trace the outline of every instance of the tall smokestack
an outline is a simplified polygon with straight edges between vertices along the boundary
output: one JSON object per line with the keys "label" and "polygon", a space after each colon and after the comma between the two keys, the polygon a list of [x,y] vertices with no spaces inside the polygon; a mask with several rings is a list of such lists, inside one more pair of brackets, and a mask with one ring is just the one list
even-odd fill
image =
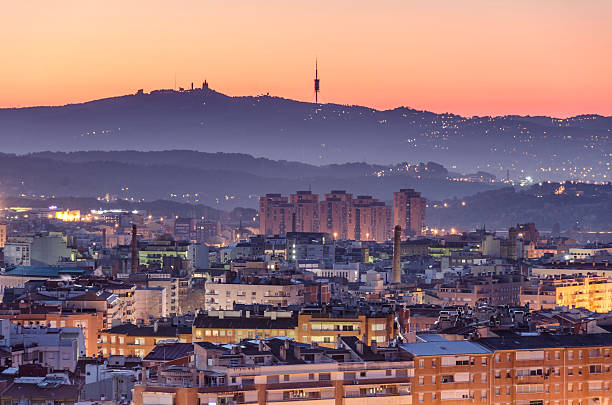
{"label": "tall smokestack", "polygon": [[136,224],[132,224],[132,230],[131,253],[131,272],[133,273],[137,273],[138,271],[138,264],[139,262],[138,257],[137,234],[137,228]]}
{"label": "tall smokestack", "polygon": [[101,246],[104,250],[107,246],[106,245],[106,239],[107,237],[106,232],[106,228],[102,228],[102,237]]}
{"label": "tall smokestack", "polygon": [[400,245],[402,228],[397,224],[394,229],[394,235],[393,258],[392,270],[393,274],[393,283],[401,283],[401,247]]}

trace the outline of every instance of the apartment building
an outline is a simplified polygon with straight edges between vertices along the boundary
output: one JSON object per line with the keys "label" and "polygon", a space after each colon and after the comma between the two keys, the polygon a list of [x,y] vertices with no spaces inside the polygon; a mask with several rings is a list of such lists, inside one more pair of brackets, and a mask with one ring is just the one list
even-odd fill
{"label": "apartment building", "polygon": [[61,328],[66,327],[77,328],[82,332],[84,340],[84,351],[87,356],[93,356],[97,355],[99,351],[98,344],[98,335],[103,328],[104,323],[104,317],[103,313],[90,310],[82,311],[71,309],[65,309],[61,310],[57,307],[30,306],[22,310],[18,310],[3,308],[0,309],[0,319],[7,319],[16,325],[28,328]]}
{"label": "apartment building", "polygon": [[10,359],[10,363],[4,363],[13,367],[36,364],[40,367],[46,367],[51,370],[75,372],[78,358],[85,355],[84,339],[80,329],[75,327],[46,328],[39,325],[26,327],[15,324],[7,319],[0,319],[0,350]]}
{"label": "apartment building", "polygon": [[347,227],[347,238],[351,240],[384,242],[391,239],[393,217],[392,208],[384,203],[369,196],[357,196],[353,201],[348,211]]}
{"label": "apartment building", "polygon": [[223,283],[209,282],[206,284],[205,301],[205,310],[232,310],[234,303],[250,305],[255,304],[259,304],[285,307],[293,305],[300,305],[304,304],[304,285],[281,280],[267,280],[263,279],[257,281],[257,284],[250,284],[246,282],[236,283]]}
{"label": "apartment building", "polygon": [[260,198],[259,203],[260,234],[267,235],[282,235],[288,232],[295,231],[294,223],[295,213],[295,206],[289,203],[288,197],[281,196],[281,194],[266,194],[266,196]]}
{"label": "apartment building", "polygon": [[396,336],[397,331],[394,325],[394,313],[388,313],[369,311],[360,312],[356,311],[305,311],[298,315],[297,333],[299,342],[309,344],[316,344],[329,347],[335,347],[339,337],[354,337],[362,339],[366,342],[374,341],[382,346],[392,341]]}
{"label": "apartment building", "polygon": [[4,248],[4,247],[6,240],[7,235],[6,234],[7,226],[4,224],[0,224],[0,248]]}
{"label": "apartment building", "polygon": [[417,192],[413,189],[403,189],[393,194],[393,226],[399,225],[402,228],[404,236],[420,236],[425,232],[426,222],[426,199],[422,197],[420,192]]}
{"label": "apartment building", "polygon": [[167,298],[167,289],[164,287],[138,287],[134,292],[134,311],[133,316],[136,322],[152,323],[154,320],[167,317],[169,313],[168,311]]}
{"label": "apartment building", "polygon": [[449,341],[438,335],[421,335],[418,342],[401,344],[394,347],[380,347],[374,343],[370,347],[355,337],[340,337],[335,348],[307,345],[286,339],[274,338],[242,342],[240,346],[231,347],[204,342],[194,344],[195,361],[184,365],[156,369],[155,378],[150,378],[135,386],[133,399],[136,405],[171,403],[178,405],[197,403],[235,404],[282,404],[297,401],[310,405],[365,405],[373,403],[406,404],[434,404],[471,405],[475,404],[564,405],[599,405],[610,404],[612,334],[566,335],[523,335],[510,332],[501,337],[479,339],[475,341]]}
{"label": "apartment building", "polygon": [[67,260],[74,259],[73,254],[73,250],[69,246],[69,238],[65,235],[59,232],[47,232],[21,236],[11,236],[7,238],[4,247],[4,259],[6,264],[11,265],[36,266],[55,266],[63,260]]}
{"label": "apartment building", "polygon": [[310,191],[297,191],[296,193],[290,195],[290,203],[294,205],[295,209],[294,232],[317,232],[319,229],[319,194],[314,194]]}
{"label": "apartment building", "polygon": [[227,344],[232,343],[238,343],[245,339],[258,339],[272,337],[284,337],[297,338],[298,318],[289,311],[268,311],[261,315],[253,314],[248,311],[208,311],[208,313],[199,313],[194,321],[192,334],[194,342],[207,342]]}
{"label": "apartment building", "polygon": [[527,285],[525,277],[517,274],[510,275],[498,275],[485,278],[479,278],[471,277],[465,278],[453,284],[438,284],[436,293],[437,297],[447,305],[468,305],[472,306],[484,304],[493,305],[517,305],[520,301],[521,287]]}
{"label": "apartment building", "polygon": [[554,262],[550,264],[534,265],[530,271],[530,275],[541,278],[560,277],[572,277],[581,276],[583,277],[593,275],[607,277],[608,279],[612,279],[612,264],[605,262],[595,262],[591,261],[587,262],[569,262]]}
{"label": "apartment building", "polygon": [[157,322],[152,325],[136,325],[128,323],[120,325],[104,330],[100,332],[100,353],[105,357],[112,355],[117,355],[141,357],[145,357],[157,344],[167,342],[173,342],[190,343],[192,340],[192,328],[188,326],[175,326],[168,323]]}
{"label": "apartment building", "polygon": [[288,232],[286,235],[286,260],[300,262],[315,262],[320,265],[331,266],[335,260],[335,243],[331,236],[325,233],[309,232]]}
{"label": "apartment building", "polygon": [[333,236],[335,240],[343,240],[347,239],[348,226],[347,221],[348,210],[352,200],[352,195],[343,190],[332,190],[330,193],[325,195],[325,200],[320,202],[319,215],[319,231],[327,233]]}
{"label": "apartment building", "polygon": [[170,314],[180,314],[181,312],[179,296],[181,279],[161,276],[169,276],[169,274],[160,274],[158,275],[151,275],[147,282],[147,287],[165,287],[167,311]]}
{"label": "apartment building", "polygon": [[[332,236],[334,240],[345,239],[383,242],[390,239],[391,235],[393,219],[393,208],[370,196],[357,196],[356,198],[342,190],[332,190],[323,201],[319,201],[319,196],[308,191],[299,191],[287,197],[277,194],[267,194],[259,200],[260,235],[283,235],[288,232],[325,232]],[[420,234],[424,228],[425,214],[425,200],[419,197],[413,192],[414,196],[408,198],[414,204],[404,200],[403,211],[398,211],[398,219],[406,226],[416,229],[415,234]],[[404,189],[402,195],[407,195]]]}
{"label": "apartment building", "polygon": [[579,276],[575,277],[563,277],[552,279],[545,279],[537,280],[537,284],[524,288],[521,294],[521,304],[529,304],[531,308],[538,309],[550,309],[559,306],[565,306],[569,308],[584,308],[590,311],[604,313],[612,311],[612,284],[607,277],[590,276],[582,277]]}
{"label": "apartment building", "polygon": [[482,403],[491,404],[489,392],[490,382],[489,369],[491,361],[491,350],[476,343],[465,341],[443,341],[437,341],[402,344],[402,349],[411,354],[414,362],[414,377],[412,381],[412,394],[413,404],[433,404],[438,403],[461,404]]}
{"label": "apartment building", "polygon": [[488,378],[490,382],[488,396],[490,403],[508,403],[538,405],[550,404],[579,405],[609,404],[612,400],[610,385],[612,360],[609,355],[612,348],[612,334],[560,335],[522,336],[513,334],[505,337],[479,339],[478,343],[492,351]]}
{"label": "apartment building", "polygon": [[[397,405],[411,405],[410,382],[413,370],[413,362],[408,358],[400,358],[398,348],[387,351],[367,346],[355,338],[342,338],[337,348],[329,348],[304,345],[285,339],[271,339],[249,342],[231,348],[205,343],[194,343],[195,362],[189,367],[171,367],[157,372],[158,377],[135,386],[133,400],[135,405],[149,405],[163,403],[182,405],[199,403],[232,404],[256,403],[263,405],[270,403],[280,404],[298,401],[315,405],[362,405],[382,401]],[[187,376],[196,374],[197,384]],[[180,381],[173,377],[179,375],[183,377]]]}

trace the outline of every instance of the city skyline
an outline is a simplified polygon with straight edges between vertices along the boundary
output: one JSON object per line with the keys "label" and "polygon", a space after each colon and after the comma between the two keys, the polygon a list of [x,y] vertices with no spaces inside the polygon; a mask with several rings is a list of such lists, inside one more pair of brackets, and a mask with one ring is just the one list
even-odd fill
{"label": "city skyline", "polygon": [[264,4],[187,3],[171,9],[160,3],[111,3],[103,8],[77,2],[8,4],[0,33],[8,40],[5,49],[7,57],[0,76],[0,108],[74,103],[145,90],[175,87],[187,87],[208,80],[212,88],[231,95],[267,94],[312,102],[313,63],[317,58],[322,85],[319,102],[370,106],[381,110],[401,106],[466,115],[499,115],[510,114],[570,116],[586,113],[612,114],[611,83],[608,73],[611,68],[612,29],[606,24],[612,14],[612,5],[602,1],[575,3],[560,1],[495,3],[474,0],[461,3],[418,4],[389,1],[374,9],[367,2],[297,3],[268,2]]}
{"label": "city skyline", "polygon": [[34,1],[5,3],[0,18],[3,58],[0,70],[0,404],[194,405],[365,405],[384,402],[394,405],[611,405],[612,347],[612,73],[612,4],[609,0],[417,1],[395,0],[215,1]]}

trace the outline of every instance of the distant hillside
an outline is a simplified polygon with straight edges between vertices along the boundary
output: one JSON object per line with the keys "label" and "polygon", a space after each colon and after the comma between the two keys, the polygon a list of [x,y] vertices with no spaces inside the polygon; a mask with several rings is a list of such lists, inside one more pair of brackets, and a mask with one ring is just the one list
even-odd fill
{"label": "distant hillside", "polygon": [[[0,141],[4,152],[25,153],[49,150],[75,151],[80,150],[140,150],[145,151],[179,149],[213,152],[238,152],[279,160],[276,166],[256,173],[263,176],[285,177],[278,170],[289,173],[306,169],[297,163],[287,163],[280,160],[305,162],[321,165],[343,162],[374,162],[387,165],[400,162],[435,161],[457,171],[472,172],[483,170],[504,178],[508,169],[512,178],[530,176],[535,179],[558,180],[572,178],[604,180],[611,175],[608,163],[612,152],[610,138],[612,118],[590,115],[560,120],[548,117],[527,117],[515,116],[467,118],[451,114],[437,114],[405,108],[381,111],[365,107],[330,104],[318,105],[268,96],[252,97],[230,97],[211,90],[197,90],[188,92],[156,91],[149,94],[129,95],[58,107],[42,107],[15,109],[0,109]],[[235,159],[237,155],[230,154],[219,157],[222,163]],[[310,176],[320,175],[315,168]],[[160,159],[160,165],[171,163]]]}
{"label": "distant hillside", "polygon": [[65,153],[47,152],[25,155],[0,154],[0,194],[11,196],[41,196],[104,197],[108,194],[110,198],[151,201],[161,199],[207,205],[226,210],[241,206],[255,208],[260,195],[277,192],[285,194],[307,189],[323,194],[333,189],[345,189],[353,194],[372,195],[385,201],[391,201],[393,191],[409,187],[416,188],[429,198],[437,199],[468,195],[501,186],[496,184],[447,181],[448,170],[434,163],[420,164],[422,174],[407,171],[402,175],[377,177],[373,173],[381,167],[358,163],[324,166],[320,167],[293,162],[256,159],[248,155],[183,151],[145,152],[126,151],[122,152],[79,152]]}
{"label": "distant hillside", "polygon": [[563,184],[553,183],[546,183],[516,190],[511,187],[483,192],[459,199],[452,199],[441,202],[430,201],[428,212],[428,223],[431,227],[448,228],[452,226],[462,229],[472,229],[477,226],[484,226],[488,229],[503,230],[518,223],[533,222],[541,229],[550,231],[555,223],[559,223],[562,230],[570,229],[592,231],[604,231],[609,232],[612,227],[612,185],[573,184],[568,182]]}
{"label": "distant hillside", "polygon": [[218,170],[234,172],[244,172],[258,176],[288,178],[305,177],[332,176],[338,178],[346,178],[370,175],[374,172],[383,168],[379,165],[372,165],[365,163],[349,163],[318,166],[292,161],[258,158],[242,153],[225,153],[221,152],[213,153],[201,152],[190,150],[168,150],[164,151],[143,152],[137,151],[110,151],[46,152],[31,153],[30,157],[49,159],[69,163],[102,162],[115,162],[138,165],[149,167],[156,166],[176,166],[198,170]]}

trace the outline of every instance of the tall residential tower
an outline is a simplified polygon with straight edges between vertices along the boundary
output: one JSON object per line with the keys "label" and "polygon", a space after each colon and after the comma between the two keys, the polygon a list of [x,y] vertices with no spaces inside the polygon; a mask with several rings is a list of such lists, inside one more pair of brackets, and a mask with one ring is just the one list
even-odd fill
{"label": "tall residential tower", "polygon": [[415,236],[419,236],[423,234],[425,230],[426,220],[426,199],[422,197],[420,192],[417,192],[413,189],[403,189],[394,193],[393,202],[393,221],[395,226],[400,226],[404,231],[404,237]]}

